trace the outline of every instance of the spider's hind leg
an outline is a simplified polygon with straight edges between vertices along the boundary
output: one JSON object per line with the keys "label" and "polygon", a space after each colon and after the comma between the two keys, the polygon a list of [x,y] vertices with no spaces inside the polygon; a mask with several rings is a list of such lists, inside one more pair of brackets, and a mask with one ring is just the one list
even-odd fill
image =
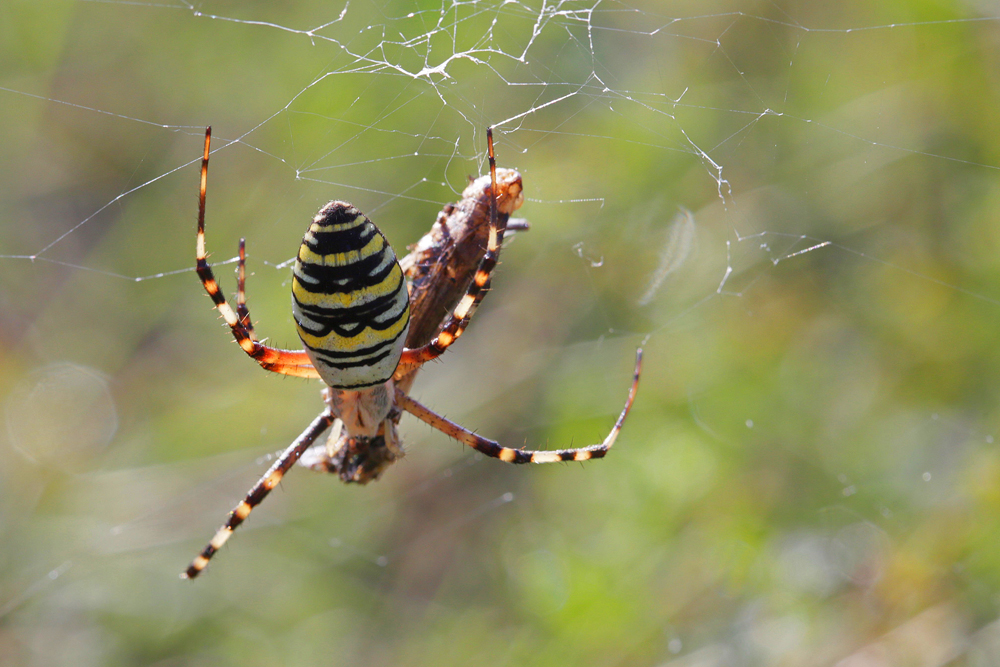
{"label": "spider's hind leg", "polygon": [[215,554],[228,540],[238,526],[242,524],[252,511],[277,485],[288,471],[302,455],[330,425],[334,418],[329,410],[324,410],[310,425],[279,457],[230,513],[226,521],[218,530],[212,539],[191,563],[181,577],[192,580],[201,573]]}
{"label": "spider's hind leg", "polygon": [[636,358],[632,381],[624,407],[609,434],[602,443],[583,447],[560,450],[528,450],[501,446],[496,442],[483,437],[439,415],[396,388],[396,405],[406,411],[448,436],[486,455],[508,463],[518,464],[531,463],[550,463],[570,461],[583,461],[598,458],[603,458],[614,444],[630,411],[636,395],[641,372],[642,348],[636,351]]}

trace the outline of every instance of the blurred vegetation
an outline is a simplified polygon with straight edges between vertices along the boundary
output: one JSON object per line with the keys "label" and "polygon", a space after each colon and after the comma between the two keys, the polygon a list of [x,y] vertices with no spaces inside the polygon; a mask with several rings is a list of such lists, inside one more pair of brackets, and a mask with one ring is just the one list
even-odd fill
{"label": "blurred vegetation", "polygon": [[[997,445],[1000,308],[1000,114],[1000,22],[986,3],[887,1],[878,3],[724,2],[545,3],[487,3],[377,2],[326,3],[204,2],[198,4],[53,2],[0,4],[0,407],[0,663],[7,665],[975,665],[1000,665],[1000,453]],[[408,455],[375,484],[359,488],[295,469],[195,583],[176,578],[263,469],[321,408],[317,384],[269,376],[243,357],[215,316],[192,271],[200,136],[209,123],[217,137],[209,189],[208,242],[215,261],[230,259],[245,235],[250,256],[249,300],[259,333],[278,345],[294,345],[287,265],[314,210],[331,198],[348,199],[374,218],[401,254],[484,165],[485,126],[498,123],[497,160],[523,174],[531,231],[509,241],[490,296],[461,343],[424,371],[414,395],[449,417],[505,444],[558,447],[603,439],[624,399],[634,347],[646,345],[640,396],[614,451],[601,463],[522,468],[483,459],[404,417]],[[226,291],[236,286],[230,270],[220,268]]]}

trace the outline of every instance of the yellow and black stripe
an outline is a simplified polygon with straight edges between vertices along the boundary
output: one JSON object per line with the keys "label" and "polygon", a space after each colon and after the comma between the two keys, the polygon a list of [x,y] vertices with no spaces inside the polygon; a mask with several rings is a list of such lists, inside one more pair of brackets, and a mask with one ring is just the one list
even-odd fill
{"label": "yellow and black stripe", "polygon": [[333,388],[355,390],[384,383],[391,377],[401,356],[409,324],[409,303],[405,279],[394,252],[378,228],[356,208],[346,202],[332,201],[319,211],[303,238],[294,267],[292,290],[294,319],[305,350],[322,379]]}

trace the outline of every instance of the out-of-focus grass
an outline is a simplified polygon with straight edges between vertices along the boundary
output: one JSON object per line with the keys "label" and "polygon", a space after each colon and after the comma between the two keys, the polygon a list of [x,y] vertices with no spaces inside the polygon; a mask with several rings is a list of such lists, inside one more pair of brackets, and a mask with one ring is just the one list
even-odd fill
{"label": "out-of-focus grass", "polygon": [[[995,442],[1000,329],[997,68],[1000,22],[965,4],[898,2],[844,4],[664,3],[560,7],[540,22],[537,4],[357,3],[315,37],[300,33],[338,18],[341,6],[202,3],[199,11],[239,19],[227,22],[160,5],[52,2],[0,5],[0,112],[5,129],[0,165],[0,548],[0,663],[12,665],[635,665],[991,665],[1000,663],[1000,455]],[[216,138],[209,192],[208,242],[215,261],[229,259],[245,235],[250,255],[249,301],[262,336],[293,346],[286,268],[310,216],[330,198],[349,199],[373,217],[401,254],[484,165],[484,126],[516,117],[498,127],[497,159],[524,175],[530,231],[509,240],[489,297],[462,342],[423,374],[415,396],[450,417],[506,444],[558,447],[603,439],[624,399],[634,347],[646,345],[640,397],[614,451],[603,462],[525,469],[477,458],[416,421],[403,421],[408,454],[377,483],[358,489],[297,469],[240,530],[202,579],[182,583],[176,576],[268,463],[321,409],[317,385],[261,373],[232,343],[191,272],[200,134],[212,123]],[[650,292],[682,207],[692,219],[675,269]],[[461,51],[485,48],[477,58],[450,60],[447,75],[407,76]],[[226,290],[235,287],[230,268],[219,268]]]}

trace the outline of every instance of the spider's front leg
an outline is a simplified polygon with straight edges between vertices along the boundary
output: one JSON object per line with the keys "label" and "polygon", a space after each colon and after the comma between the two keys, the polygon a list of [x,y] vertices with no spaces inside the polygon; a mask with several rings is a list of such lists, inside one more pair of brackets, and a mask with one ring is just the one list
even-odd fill
{"label": "spider's front leg", "polygon": [[[412,373],[425,363],[440,356],[461,336],[489,288],[492,273],[497,265],[508,220],[507,216],[500,217],[497,206],[497,197],[499,196],[492,127],[487,129],[488,156],[490,172],[490,220],[488,240],[486,250],[473,276],[465,294],[458,303],[449,320],[429,343],[417,349],[404,349],[399,363],[393,377],[400,380]],[[515,199],[511,204],[511,210],[516,209],[524,199],[518,183]]]}
{"label": "spider's front leg", "polygon": [[259,342],[250,322],[245,293],[245,242],[241,239],[240,243],[237,312],[232,311],[208,261],[205,237],[205,222],[208,169],[211,145],[211,127],[206,129],[200,181],[199,202],[196,241],[196,272],[203,286],[232,332],[241,349],[265,369],[276,373],[307,378],[318,378],[319,374],[313,367],[311,360],[304,351],[284,350],[270,347]]}

